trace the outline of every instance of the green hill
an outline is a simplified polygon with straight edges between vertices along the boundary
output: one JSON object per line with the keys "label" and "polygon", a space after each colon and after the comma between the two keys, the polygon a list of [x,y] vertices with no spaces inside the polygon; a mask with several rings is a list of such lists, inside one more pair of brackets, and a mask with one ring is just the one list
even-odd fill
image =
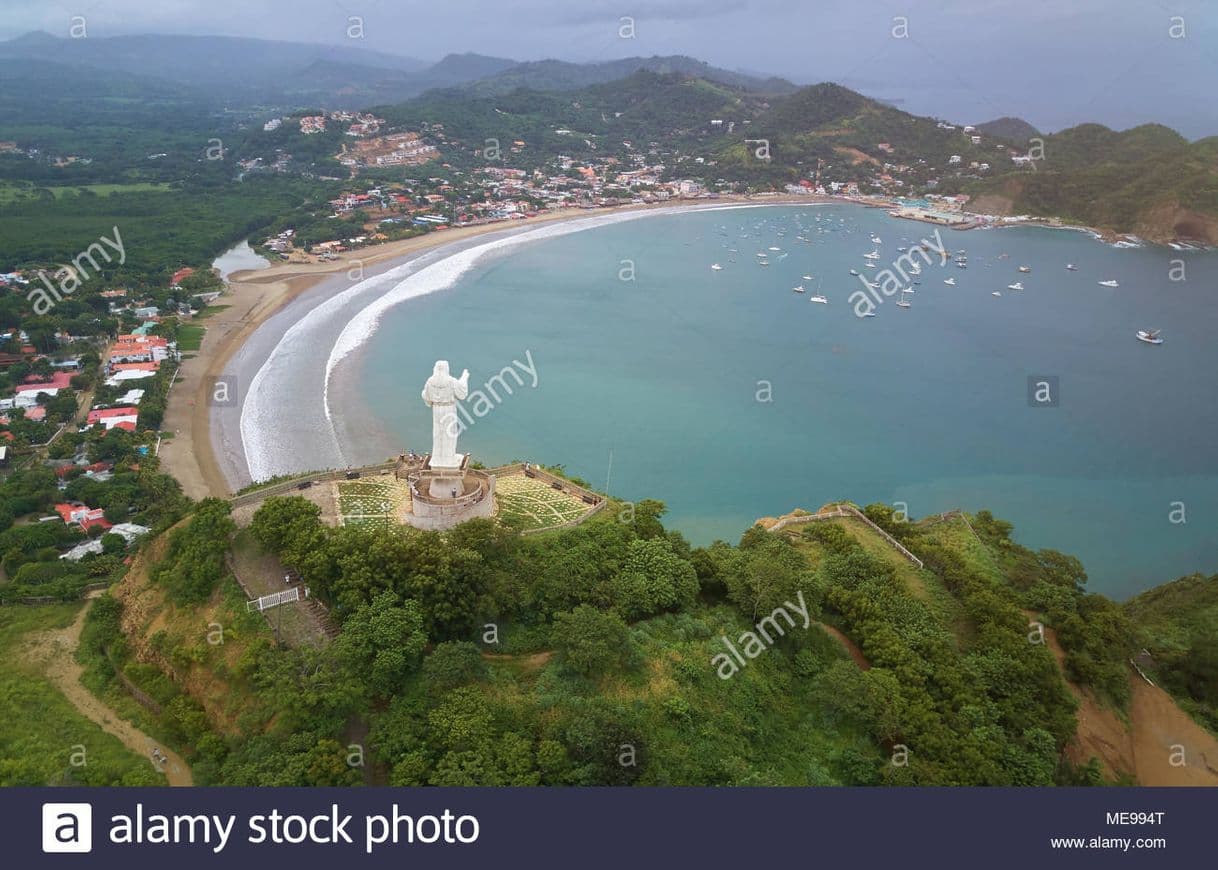
{"label": "green hill", "polygon": [[1037,129],[1028,122],[1020,118],[1007,116],[975,125],[978,132],[988,136],[1004,140],[1011,143],[1026,144],[1030,139],[1041,135]]}
{"label": "green hill", "polygon": [[1150,656],[1141,663],[1185,708],[1212,730],[1218,731],[1218,575],[1205,576],[1197,574],[1182,578],[1147,591],[1129,601],[1123,609],[1139,628],[1138,640]]}
{"label": "green hill", "polygon": [[[1030,551],[1011,541],[1011,527],[984,512],[903,522],[886,506],[789,525],[778,533],[754,526],[735,544],[695,549],[660,524],[661,503],[614,504],[577,527],[527,537],[480,519],[444,533],[322,526],[317,509],[301,498],[268,498],[239,537],[240,558],[225,562],[231,528],[223,502],[204,501],[190,521],[149,549],[149,564],[135,566],[89,641],[118,651],[111,664],[158,699],[166,713],[142,723],[188,757],[198,784],[346,784],[361,778],[345,764],[352,731],[367,733],[364,781],[400,785],[648,784],[653,785],[1075,784],[1099,782],[1099,766],[1062,761],[1076,734],[1075,701],[1048,646],[1034,640],[1035,619],[1051,626],[1065,651],[1065,676],[1120,711],[1127,704],[1138,631],[1160,623],[1084,591],[1086,576],[1077,561],[1054,551]],[[257,564],[276,577],[291,565],[343,628],[328,646],[275,647],[265,621],[232,615],[241,602],[228,572]],[[223,646],[198,642],[199,620],[232,626]],[[93,659],[90,680],[98,686],[114,686],[105,661]]]}
{"label": "green hill", "polygon": [[597,63],[580,64],[550,59],[516,64],[461,86],[467,91],[481,95],[503,94],[518,89],[570,91],[608,82],[630,78],[640,72],[702,79],[709,82],[752,93],[773,95],[789,93],[797,89],[789,81],[775,77],[764,78],[714,67],[704,62],[685,56],[654,56],[649,58],[636,57]]}
{"label": "green hill", "polygon": [[1214,138],[1191,143],[1167,127],[1150,124],[1118,132],[1097,124],[1084,124],[1044,137],[1043,160],[1035,161],[1032,168],[1008,173],[970,186],[968,191],[984,198],[986,207],[1000,213],[1029,214],[1054,217],[1159,241],[1184,238],[1218,244],[1218,164]]}

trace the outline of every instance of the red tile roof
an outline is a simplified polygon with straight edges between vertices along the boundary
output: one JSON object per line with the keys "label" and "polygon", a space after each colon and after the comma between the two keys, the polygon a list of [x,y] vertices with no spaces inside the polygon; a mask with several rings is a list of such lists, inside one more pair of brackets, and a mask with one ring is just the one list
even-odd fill
{"label": "red tile roof", "polygon": [[92,410],[89,413],[86,421],[88,425],[92,425],[104,419],[119,417],[138,416],[138,408],[131,406],[126,407]]}
{"label": "red tile roof", "polygon": [[44,387],[48,389],[62,389],[70,387],[70,382],[73,374],[66,372],[57,372],[49,379],[33,375],[26,378],[18,389],[21,390],[28,390],[35,387]]}

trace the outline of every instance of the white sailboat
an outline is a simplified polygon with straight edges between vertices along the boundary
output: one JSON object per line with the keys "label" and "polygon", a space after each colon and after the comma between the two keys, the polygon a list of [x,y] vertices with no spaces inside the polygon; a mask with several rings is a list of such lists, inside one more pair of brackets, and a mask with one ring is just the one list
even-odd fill
{"label": "white sailboat", "polygon": [[896,303],[897,307],[906,308],[911,308],[911,303],[905,298],[908,288],[903,288],[899,299]]}
{"label": "white sailboat", "polygon": [[1117,287],[1119,286],[1118,282],[1114,279],[1110,279],[1097,282],[1100,286],[1111,287]]}
{"label": "white sailboat", "polygon": [[804,285],[798,285],[792,288],[793,292],[801,294],[806,292]]}
{"label": "white sailboat", "polygon": [[1007,285],[1007,289],[1019,291],[1024,290],[1022,283],[1017,281],[1011,284]]}
{"label": "white sailboat", "polygon": [[871,260],[879,259],[880,257],[878,250],[874,250],[871,252],[863,255],[864,258]]}
{"label": "white sailboat", "polygon": [[1136,338],[1142,342],[1154,345],[1160,345],[1164,342],[1160,335],[1161,330],[1139,330],[1136,334]]}
{"label": "white sailboat", "polygon": [[719,263],[715,263],[710,266],[710,270],[718,271],[723,268]]}
{"label": "white sailboat", "polygon": [[954,278],[948,278],[944,280],[943,284],[950,286],[955,286],[956,282]]}

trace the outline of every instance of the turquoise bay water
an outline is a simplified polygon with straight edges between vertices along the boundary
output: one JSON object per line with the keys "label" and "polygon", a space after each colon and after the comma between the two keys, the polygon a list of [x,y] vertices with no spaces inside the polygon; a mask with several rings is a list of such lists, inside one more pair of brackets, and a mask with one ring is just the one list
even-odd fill
{"label": "turquoise bay water", "polygon": [[[860,285],[849,269],[868,274],[862,254],[879,247],[878,269],[935,228],[853,206],[724,210],[644,218],[525,245],[485,261],[453,288],[392,308],[360,357],[361,404],[399,444],[426,450],[431,419],[418,394],[437,357],[471,370],[471,389],[530,352],[539,374],[463,433],[460,447],[488,464],[517,459],[557,464],[624,499],[659,498],[669,505],[668,522],[696,543],[736,539],[756,518],[836,500],[905,502],[914,517],[952,508],[987,509],[1016,524],[1017,539],[1032,547],[1054,547],[1084,559],[1094,590],[1121,597],[1191,571],[1218,572],[1218,312],[1218,255],[1153,248],[1116,250],[1079,233],[1028,228],[942,233],[949,249],[968,249],[969,268],[925,266],[909,310],[886,298],[874,318],[857,319],[846,299]],[[1028,376],[1059,378],[1059,407],[1029,407]],[[1139,328],[1161,328],[1167,343],[1154,348],[1133,339]],[[1187,281],[1169,281],[1171,260],[1184,259]],[[1185,524],[1169,521],[1175,502],[1184,503]],[[756,253],[770,248],[770,266],[758,267]],[[1096,285],[1109,277],[1121,282],[1115,290]],[[808,302],[819,287],[829,304]],[[1004,289],[1018,279],[1026,290]]]}

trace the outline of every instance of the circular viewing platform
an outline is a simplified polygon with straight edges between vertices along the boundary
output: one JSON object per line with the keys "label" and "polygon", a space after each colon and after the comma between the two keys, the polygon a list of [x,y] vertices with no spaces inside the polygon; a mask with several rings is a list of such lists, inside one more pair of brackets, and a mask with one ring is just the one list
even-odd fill
{"label": "circular viewing platform", "polygon": [[421,468],[403,469],[410,491],[410,506],[403,520],[418,528],[434,530],[446,529],[473,518],[492,517],[495,511],[495,477],[483,471],[467,468],[468,460],[459,468],[431,468],[425,459]]}

